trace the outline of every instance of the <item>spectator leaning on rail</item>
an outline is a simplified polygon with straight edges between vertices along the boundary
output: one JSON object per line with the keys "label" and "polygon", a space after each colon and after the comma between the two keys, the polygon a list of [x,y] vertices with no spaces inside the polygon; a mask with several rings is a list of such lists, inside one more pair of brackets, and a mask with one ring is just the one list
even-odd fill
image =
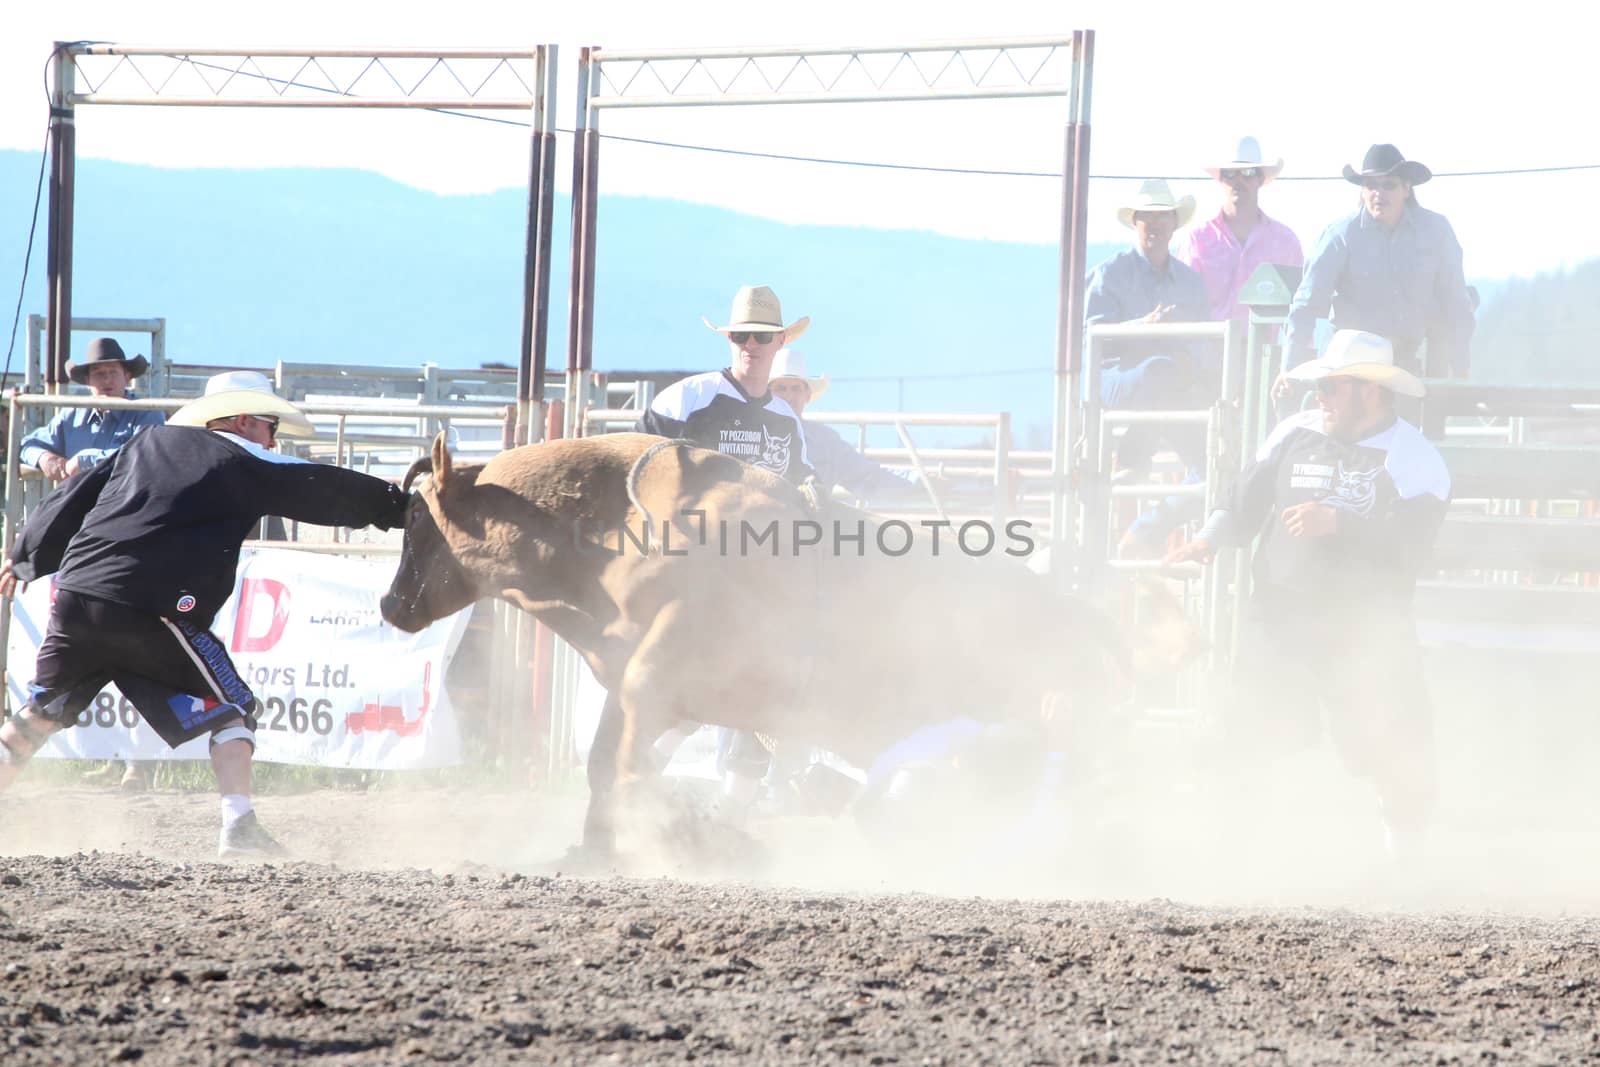
{"label": "spectator leaning on rail", "polygon": [[1427,562],[1449,503],[1450,477],[1440,454],[1415,426],[1395,416],[1394,396],[1421,397],[1422,381],[1395,364],[1390,341],[1371,333],[1343,329],[1335,334],[1324,356],[1291,369],[1293,379],[1314,384],[1320,408],[1291,415],[1277,426],[1233,487],[1228,501],[1189,543],[1169,554],[1166,562],[1211,561],[1218,545],[1247,546],[1260,533],[1254,564],[1254,589],[1236,657],[1235,688],[1226,723],[1230,751],[1244,769],[1260,767],[1260,756],[1316,742],[1325,712],[1332,739],[1349,769],[1377,785],[1392,850],[1412,852],[1419,844],[1434,791],[1431,718],[1411,609],[1416,580]]}
{"label": "spectator leaning on rail", "polygon": [[[807,455],[819,481],[824,487],[840,486],[859,497],[867,498],[914,489],[912,480],[894,473],[866,457],[850,445],[829,425],[812,421],[803,424]],[[770,387],[773,395],[786,401],[796,414],[803,417],[805,408],[820,397],[829,386],[828,376],[808,377],[805,356],[785,347],[777,353],[772,363]]]}
{"label": "spectator leaning on rail", "polygon": [[[19,446],[20,464],[37,468],[52,481],[60,481],[100,465],[143,428],[163,424],[165,413],[155,410],[115,410],[87,407],[62,408],[48,423],[25,436]],[[72,381],[88,386],[93,397],[121,399],[131,397],[130,383],[145,373],[149,365],[143,355],[129,359],[115,338],[103,337],[91,341],[82,362],[68,361],[67,372]]]}
{"label": "spectator leaning on rail", "polygon": [[1217,217],[1187,229],[1175,239],[1171,254],[1203,276],[1207,292],[1211,319],[1218,321],[1233,319],[1243,326],[1248,320],[1248,307],[1238,302],[1244,285],[1255,270],[1264,263],[1299,267],[1304,263],[1300,241],[1288,226],[1267,216],[1258,204],[1261,189],[1276,178],[1283,168],[1283,159],[1265,165],[1259,144],[1254,137],[1241,138],[1229,161],[1204,168],[1222,187],[1222,205]]}
{"label": "spectator leaning on rail", "polygon": [[239,675],[223,643],[209,629],[217,611],[232,593],[242,541],[263,515],[274,514],[325,525],[397,527],[404,522],[408,498],[393,484],[355,471],[293,459],[270,450],[278,432],[309,436],[314,428],[294,405],[274,394],[266,377],[254,372],[231,372],[211,378],[204,395],[174,413],[170,423],[137,435],[106,463],[60,487],[28,519],[9,558],[0,567],[0,597],[8,596],[19,582],[56,574],[50,621],[37,657],[28,702],[0,728],[0,790],[7,786],[52,732],[69,726],[105,685],[114,681],[159,736],[172,748],[206,734],[222,800],[221,857],[267,857],[283,852],[257,821],[250,800],[257,699]]}
{"label": "spectator leaning on rail", "polygon": [[[1191,219],[1195,204],[1193,197],[1174,198],[1165,180],[1145,180],[1132,201],[1117,210],[1118,221],[1135,232],[1134,246],[1096,267],[1087,281],[1086,325],[1206,321],[1210,315],[1205,282],[1197,272],[1171,256],[1169,246],[1174,233]],[[1220,360],[1209,359],[1195,343],[1156,339],[1113,339],[1103,343],[1099,402],[1106,408],[1154,410],[1189,410],[1209,407],[1216,399],[1220,376]],[[1122,438],[1117,457],[1119,466],[1137,475],[1146,472],[1158,443],[1165,438],[1178,450],[1191,481],[1201,477],[1204,465],[1204,430],[1187,426],[1170,431],[1144,426],[1130,426]],[[1130,527],[1123,548],[1151,552],[1181,519],[1182,503],[1174,499],[1146,512]]]}
{"label": "spectator leaning on rail", "polygon": [[[1406,160],[1393,144],[1371,145],[1359,172],[1346,165],[1345,179],[1362,187],[1359,210],[1329,225],[1312,252],[1289,313],[1285,341],[1285,371],[1314,355],[1313,334],[1318,318],[1330,318],[1335,329],[1363,330],[1383,336],[1393,344],[1396,365],[1421,377],[1425,373],[1418,351],[1426,341],[1430,371],[1439,376],[1465,377],[1469,369],[1469,345],[1475,322],[1464,276],[1462,251],[1448,219],[1417,204],[1414,188],[1430,180],[1432,172],[1420,162]],[[1280,399],[1289,392],[1289,378],[1280,375],[1273,392]]]}
{"label": "spectator leaning on rail", "polygon": [[804,432],[796,412],[769,388],[773,360],[784,344],[799,337],[810,323],[806,316],[784,326],[779,298],[768,286],[744,286],[734,296],[729,325],[718,327],[702,317],[707,327],[727,337],[730,349],[728,368],[690,376],[659,392],[640,422],[640,430],[666,437],[687,439],[799,483],[813,474],[806,454]]}

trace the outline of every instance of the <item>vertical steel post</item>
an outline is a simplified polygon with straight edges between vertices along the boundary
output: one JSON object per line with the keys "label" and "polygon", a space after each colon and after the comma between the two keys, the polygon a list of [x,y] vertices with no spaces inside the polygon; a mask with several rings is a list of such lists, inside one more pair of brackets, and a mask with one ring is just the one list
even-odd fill
{"label": "vertical steel post", "polygon": [[151,331],[151,343],[150,360],[152,367],[150,387],[146,390],[148,396],[167,396],[169,391],[170,371],[167,364],[166,349],[166,334],[165,317],[154,320],[154,326]]}
{"label": "vertical steel post", "polygon": [[[541,226],[538,245],[538,266],[535,286],[539,300],[535,326],[534,345],[533,412],[542,415],[548,354],[548,333],[552,236],[554,228],[555,175],[557,154],[555,109],[557,97],[558,47],[548,44],[541,53],[541,82],[539,94],[543,102],[541,170],[539,176],[539,195]],[[542,432],[543,428],[530,425],[530,435]]]}
{"label": "vertical steel post", "polygon": [[995,445],[994,474],[996,481],[994,520],[997,537],[999,529],[1003,527],[1012,509],[1012,501],[1009,466],[1011,428],[1009,412],[1001,412],[997,421]]}
{"label": "vertical steel post", "polygon": [[581,380],[581,308],[583,297],[581,290],[584,267],[585,243],[583,239],[585,220],[583,197],[585,173],[584,133],[588,123],[592,47],[581,47],[579,57],[576,96],[576,121],[572,145],[571,216],[569,243],[569,270],[565,406],[567,410],[567,436],[573,436],[571,424],[573,412],[580,407],[578,393]]}
{"label": "vertical steel post", "polygon": [[540,439],[546,373],[551,235],[553,224],[554,173],[556,148],[553,116],[557,46],[547,45],[537,48],[537,70],[530,149],[530,161],[521,348],[519,352],[515,444],[530,443]]}
{"label": "vertical steel post", "polygon": [[581,436],[584,431],[583,414],[587,407],[588,379],[592,364],[592,351],[598,174],[598,114],[591,103],[595,90],[594,46],[580,49],[577,110],[573,150],[572,225],[570,265],[567,379],[567,436]]}
{"label": "vertical steel post", "polygon": [[593,335],[594,331],[598,221],[599,113],[590,103],[598,88],[598,68],[592,68],[584,103],[587,118],[582,135],[583,149],[585,158],[583,200],[585,226],[583,233],[584,254],[579,323],[579,348],[581,407],[574,415],[574,436],[584,436],[587,431],[586,412],[592,406],[593,372]]}
{"label": "vertical steel post", "polygon": [[524,243],[524,272],[520,343],[518,352],[515,394],[516,413],[513,440],[517,446],[531,440],[534,432],[531,427],[537,416],[542,370],[535,355],[539,295],[537,289],[539,232],[542,224],[539,196],[544,151],[542,99],[544,52],[541,46],[537,62],[536,86],[530,126],[530,156]]}
{"label": "vertical steel post", "polygon": [[24,392],[37,393],[41,387],[41,358],[43,331],[46,316],[28,314],[26,329],[27,361],[24,371]]}
{"label": "vertical steel post", "polygon": [[[557,657],[553,631],[541,622],[535,621],[532,632],[529,668],[531,688],[531,747],[530,776],[535,786],[549,785],[554,777],[554,755],[559,749],[562,715],[557,715]],[[563,426],[562,402],[558,400],[552,403],[546,417],[546,424],[542,429],[544,441],[561,438]]]}
{"label": "vertical steel post", "polygon": [[74,178],[75,166],[75,133],[74,114],[70,99],[73,88],[74,61],[66,43],[57,41],[55,48],[50,106],[49,141],[50,165],[47,268],[48,306],[45,381],[47,392],[55,392],[66,383],[65,365],[70,356]]}
{"label": "vertical steel post", "polygon": [[1069,120],[1065,133],[1063,177],[1063,206],[1059,266],[1054,413],[1052,443],[1052,572],[1060,578],[1070,574],[1076,562],[1074,531],[1076,504],[1072,479],[1073,413],[1077,402],[1075,384],[1082,367],[1088,181],[1089,171],[1089,123],[1094,31],[1073,32],[1073,71],[1069,99]]}

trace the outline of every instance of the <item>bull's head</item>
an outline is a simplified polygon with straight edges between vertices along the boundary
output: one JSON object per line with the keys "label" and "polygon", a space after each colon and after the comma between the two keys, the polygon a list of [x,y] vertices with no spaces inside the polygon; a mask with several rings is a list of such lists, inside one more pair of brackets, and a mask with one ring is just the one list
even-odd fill
{"label": "bull's head", "polygon": [[452,505],[461,505],[443,433],[434,440],[431,456],[417,460],[407,472],[401,489],[410,491],[413,481],[422,475],[409,504],[400,559],[391,587],[379,602],[383,619],[405,632],[416,632],[432,622],[464,608],[478,599],[478,590],[459,562],[445,535]]}

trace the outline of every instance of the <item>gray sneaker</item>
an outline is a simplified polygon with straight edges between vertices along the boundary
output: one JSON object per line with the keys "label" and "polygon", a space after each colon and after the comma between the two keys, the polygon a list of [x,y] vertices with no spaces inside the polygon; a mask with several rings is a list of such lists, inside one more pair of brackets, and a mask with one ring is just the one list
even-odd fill
{"label": "gray sneaker", "polygon": [[259,824],[256,814],[252,809],[221,831],[218,853],[219,859],[267,860],[285,858],[288,852]]}

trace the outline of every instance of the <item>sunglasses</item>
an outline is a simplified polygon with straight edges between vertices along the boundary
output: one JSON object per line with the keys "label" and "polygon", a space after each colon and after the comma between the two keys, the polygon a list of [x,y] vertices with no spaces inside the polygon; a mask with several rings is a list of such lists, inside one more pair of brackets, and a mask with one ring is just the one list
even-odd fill
{"label": "sunglasses", "polygon": [[274,416],[270,416],[250,415],[249,417],[267,426],[271,435],[275,436],[279,425],[279,418]]}
{"label": "sunglasses", "polygon": [[1379,190],[1391,192],[1398,190],[1402,184],[1397,178],[1364,178],[1361,185],[1365,189]]}
{"label": "sunglasses", "polygon": [[1343,386],[1353,384],[1353,380],[1347,377],[1335,376],[1318,379],[1315,383],[1316,392],[1321,395],[1331,395],[1339,391]]}
{"label": "sunglasses", "polygon": [[775,331],[729,331],[726,336],[735,344],[743,344],[748,340],[753,340],[758,344],[768,344],[779,334]]}
{"label": "sunglasses", "polygon": [[1221,171],[1221,176],[1222,180],[1227,181],[1238,179],[1247,179],[1255,177],[1260,173],[1260,169],[1253,167],[1248,168],[1232,169],[1225,169]]}

